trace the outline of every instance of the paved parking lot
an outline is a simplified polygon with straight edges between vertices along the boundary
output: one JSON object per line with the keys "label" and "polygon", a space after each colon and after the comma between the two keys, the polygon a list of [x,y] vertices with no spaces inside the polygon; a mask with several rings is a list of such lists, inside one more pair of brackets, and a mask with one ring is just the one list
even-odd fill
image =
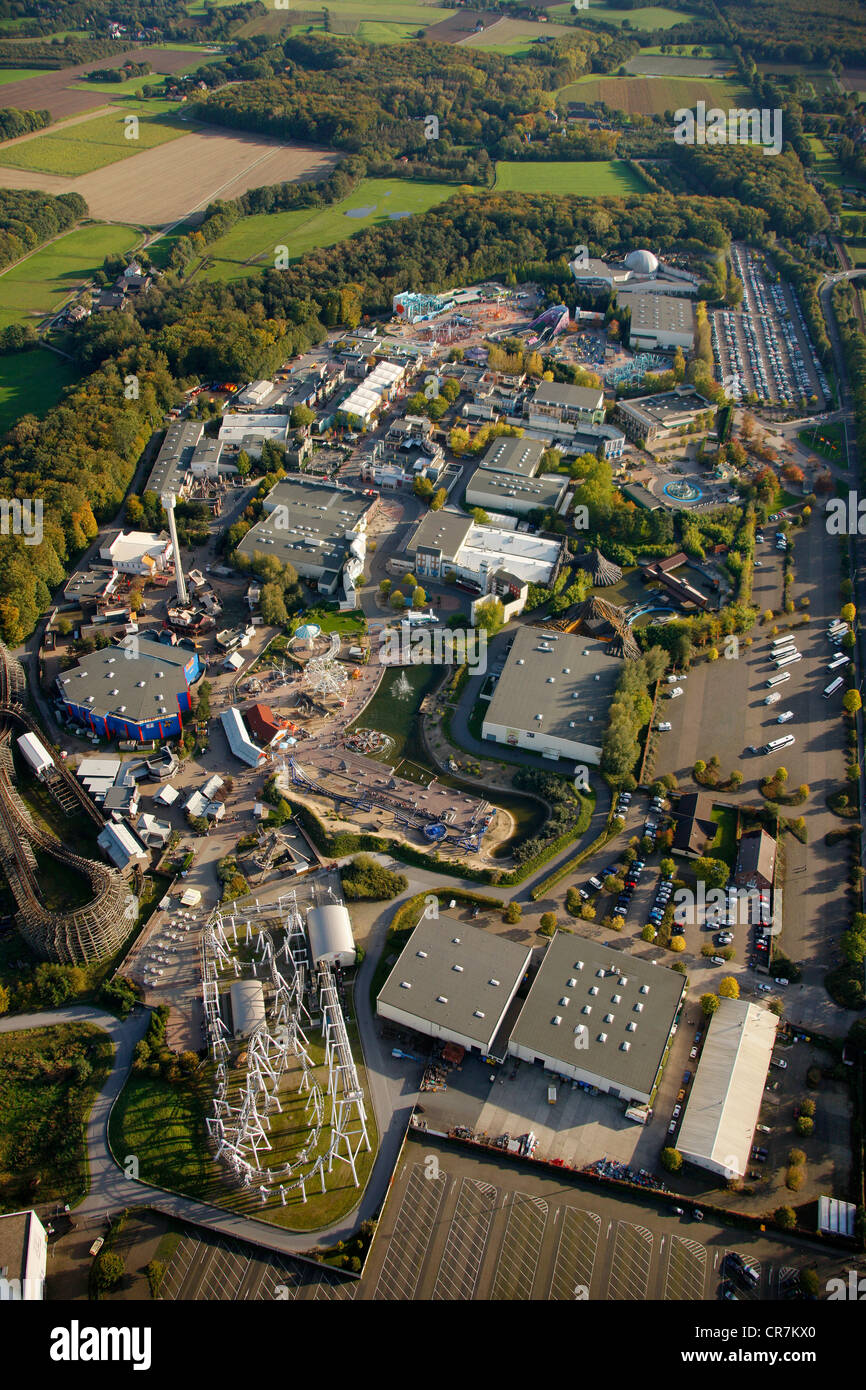
{"label": "paved parking lot", "polygon": [[279,1256],[241,1241],[219,1238],[190,1229],[182,1238],[166,1270],[160,1295],[163,1300],[192,1301],[291,1301],[297,1299],[353,1299],[358,1291],[358,1281],[302,1261]]}
{"label": "paved parking lot", "polygon": [[664,1205],[611,1195],[594,1188],[557,1180],[521,1165],[470,1153],[419,1133],[409,1136],[370,1253],[358,1297],[375,1299],[510,1300],[700,1301],[717,1298],[726,1252],[736,1248],[760,1276],[755,1291],[739,1290],[741,1301],[775,1299],[783,1271],[814,1263],[815,1255],[804,1241],[788,1244],[774,1237],[676,1216]]}

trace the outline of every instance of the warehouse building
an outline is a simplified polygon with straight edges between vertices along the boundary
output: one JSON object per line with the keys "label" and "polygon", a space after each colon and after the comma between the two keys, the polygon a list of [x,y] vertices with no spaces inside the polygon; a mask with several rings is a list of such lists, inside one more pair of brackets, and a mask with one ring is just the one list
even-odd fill
{"label": "warehouse building", "polygon": [[727,1178],[744,1176],[748,1169],[752,1142],[764,1095],[765,1083],[775,1041],[778,1020],[771,1012],[745,1001],[720,998],[718,1010],[713,1014],[684,1114],[676,1146],[684,1158],[713,1173]]}
{"label": "warehouse building", "polygon": [[593,941],[558,931],[551,941],[510,1037],[507,1052],[531,1064],[540,1062],[546,1070],[591,1086],[630,1103],[649,1104],[659,1081],[686,987],[684,976]]}
{"label": "warehouse building", "polygon": [[377,1016],[422,1034],[487,1055],[530,964],[531,950],[505,938],[445,916],[430,918],[422,916],[377,998]]}
{"label": "warehouse building", "polygon": [[466,488],[465,500],[468,506],[481,508],[489,512],[493,511],[524,516],[537,509],[558,509],[564,498],[568,488],[568,479],[560,474],[551,473],[538,478],[533,477],[523,478],[518,475],[494,472],[485,468],[478,468]]}
{"label": "warehouse building", "polygon": [[67,715],[102,737],[141,741],[178,737],[182,731],[182,716],[191,710],[190,689],[203,673],[198,654],[187,646],[166,643],[149,634],[124,638],[120,644],[93,652],[57,679],[58,692]]}
{"label": "warehouse building", "polygon": [[223,416],[218,438],[226,449],[244,450],[251,458],[261,456],[263,442],[268,440],[284,450],[287,446],[290,426],[288,414],[229,412]]}
{"label": "warehouse building", "polygon": [[562,563],[563,543],[520,531],[509,531],[484,524],[476,524],[469,515],[443,510],[424,515],[409,537],[401,559],[403,567],[412,569],[420,578],[443,579],[450,573],[458,579],[476,586],[484,593],[492,591],[495,575],[503,570],[521,583],[551,584]]}
{"label": "warehouse building", "polygon": [[35,1212],[29,1210],[0,1215],[0,1301],[43,1301],[47,1262],[47,1232]]}
{"label": "warehouse building", "polygon": [[182,498],[190,485],[192,457],[204,433],[204,424],[200,421],[176,420],[169,424],[162,444],[144,489],[156,493],[160,498],[169,492]]}
{"label": "warehouse building", "polygon": [[689,428],[704,412],[714,412],[714,405],[689,386],[679,386],[670,391],[618,402],[614,415],[616,422],[621,426],[627,437],[643,446],[668,443],[678,439],[680,430]]}
{"label": "warehouse building", "polygon": [[691,352],[694,347],[696,325],[695,310],[689,299],[659,294],[639,294],[623,292],[616,297],[618,306],[630,312],[629,346],[635,351],[672,350],[679,346],[684,352]]}
{"label": "warehouse building", "polygon": [[534,476],[546,447],[542,441],[529,437],[502,436],[494,441],[487,450],[479,466],[482,469],[489,470],[499,473],[514,474],[526,479]]}
{"label": "warehouse building", "polygon": [[526,749],[553,760],[566,757],[582,764],[599,765],[608,708],[622,669],[621,661],[607,650],[607,644],[565,634],[553,634],[534,627],[518,628],[504,667],[484,716],[482,731],[483,740]]}
{"label": "warehouse building", "polygon": [[110,562],[114,569],[120,573],[142,577],[150,577],[167,569],[173,561],[173,545],[166,531],[159,534],[135,531],[125,532],[121,530],[110,535],[99,550],[100,558]]}
{"label": "warehouse building", "polygon": [[277,558],[282,564],[291,563],[299,575],[319,591],[329,595],[335,592],[347,561],[355,554],[357,543],[364,538],[370,516],[378,504],[378,499],[357,491],[299,478],[279,481],[264,500],[264,515],[241,540],[237,552],[251,558],[258,552]]}
{"label": "warehouse building", "polygon": [[367,428],[384,405],[390,401],[393,392],[406,375],[407,365],[384,361],[379,363],[354,391],[340,403],[338,413],[346,421],[351,424],[353,420],[358,420],[363,428]]}

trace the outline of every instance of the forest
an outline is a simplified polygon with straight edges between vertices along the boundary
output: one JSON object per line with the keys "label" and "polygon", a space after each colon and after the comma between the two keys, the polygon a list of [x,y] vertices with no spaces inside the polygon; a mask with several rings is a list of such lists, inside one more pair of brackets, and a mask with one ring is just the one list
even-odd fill
{"label": "forest", "polygon": [[38,191],[6,189],[0,188],[0,269],[7,266],[55,235],[72,227],[88,213],[87,205],[81,195],[70,193],[55,197]]}
{"label": "forest", "polygon": [[4,141],[45,127],[51,124],[52,117],[48,110],[28,111],[20,111],[13,108],[0,108],[0,141]]}
{"label": "forest", "polygon": [[793,63],[827,65],[836,57],[845,65],[858,66],[866,62],[866,28],[862,7],[845,0],[785,0],[784,5],[777,0],[717,0],[718,10],[730,23],[741,44],[755,57]]}
{"label": "forest", "polygon": [[[25,38],[49,37],[59,32],[91,30],[100,39],[71,41],[78,47],[103,42],[103,52],[93,52],[67,62],[82,62],[117,50],[117,42],[107,38],[109,22],[121,22],[133,33],[139,30],[153,31],[167,40],[227,37],[232,28],[244,21],[267,14],[267,6],[260,0],[218,7],[208,5],[202,14],[188,14],[189,0],[135,0],[134,4],[120,6],[115,0],[24,0],[0,0],[0,19],[23,19],[24,23],[15,30],[16,37]],[[65,62],[52,66],[67,66]]]}

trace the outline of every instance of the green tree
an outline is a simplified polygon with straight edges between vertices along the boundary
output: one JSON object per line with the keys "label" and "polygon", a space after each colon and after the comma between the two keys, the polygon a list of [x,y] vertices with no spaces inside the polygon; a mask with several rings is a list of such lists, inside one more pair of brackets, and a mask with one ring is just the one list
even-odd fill
{"label": "green tree", "polygon": [[660,1160],[663,1168],[670,1173],[675,1174],[680,1172],[683,1166],[683,1158],[681,1153],[674,1147],[664,1147],[661,1153]]}
{"label": "green tree", "polygon": [[413,590],[411,603],[414,610],[422,610],[427,602],[427,595],[425,590],[420,585]]}
{"label": "green tree", "polygon": [[700,999],[700,1004],[705,1017],[710,1018],[717,1010],[719,1006],[719,998],[714,994],[709,992],[702,995]]}
{"label": "green tree", "polygon": [[515,924],[521,920],[522,914],[522,907],[520,903],[513,901],[507,905],[504,914],[504,921],[509,924]]}
{"label": "green tree", "polygon": [[846,713],[852,717],[862,709],[862,700],[859,690],[852,688],[845,693],[842,700],[842,705]]}
{"label": "green tree", "polygon": [[551,911],[547,911],[541,915],[540,922],[540,929],[543,934],[551,936],[555,933],[557,926],[557,918],[555,913]]}
{"label": "green tree", "polygon": [[724,998],[733,999],[738,999],[740,995],[740,990],[738,982],[735,977],[729,976],[723,978],[720,982],[718,989],[719,996]]}
{"label": "green tree", "polygon": [[439,511],[445,504],[447,500],[447,492],[445,488],[438,488],[430,499],[429,504],[431,511]]}
{"label": "green tree", "polygon": [[315,413],[308,406],[301,404],[297,404],[292,409],[290,419],[292,429],[305,428],[311,426],[315,420]]}
{"label": "green tree", "polygon": [[282,585],[277,582],[270,582],[263,586],[260,598],[260,609],[264,621],[270,625],[285,627],[289,621],[289,617],[284,598]]}
{"label": "green tree", "polygon": [[124,1275],[125,1270],[124,1261],[118,1253],[108,1250],[101,1253],[96,1260],[94,1276],[97,1288],[102,1292],[108,1292],[116,1287]]}
{"label": "green tree", "polygon": [[781,1229],[789,1232],[795,1230],[797,1226],[797,1220],[796,1211],[790,1206],[784,1205],[777,1208],[774,1214],[775,1222]]}

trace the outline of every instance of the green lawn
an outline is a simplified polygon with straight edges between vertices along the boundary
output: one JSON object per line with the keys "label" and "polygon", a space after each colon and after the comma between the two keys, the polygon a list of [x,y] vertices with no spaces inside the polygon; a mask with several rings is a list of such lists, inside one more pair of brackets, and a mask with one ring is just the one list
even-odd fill
{"label": "green lawn", "polygon": [[[90,172],[182,136],[187,131],[169,116],[175,108],[173,103],[159,102],[128,103],[134,107],[94,117],[87,121],[7,147],[0,154],[0,165],[71,177]],[[134,129],[127,121],[132,115],[138,118],[137,138],[128,137],[127,131]],[[99,101],[99,91],[94,85],[95,103]]]}
{"label": "green lawn", "polygon": [[623,161],[528,162],[514,162],[502,161],[497,164],[496,190],[526,193],[545,193],[582,195],[590,197],[623,195],[642,191],[644,186]]}
{"label": "green lawn", "polygon": [[0,357],[0,434],[5,433],[24,414],[42,416],[58,402],[64,389],[78,378],[79,374],[74,364],[44,348],[35,351]]}
{"label": "green lawn", "polygon": [[419,29],[423,28],[425,24],[417,22],[386,21],[378,20],[361,20],[357,36],[360,40],[372,43],[405,43],[410,41],[418,35]]}
{"label": "green lawn", "polygon": [[130,250],[141,237],[133,227],[97,223],[77,228],[40,249],[0,276],[0,328],[29,320],[33,321],[57,310],[69,294],[89,279],[108,255],[121,254]]}
{"label": "green lawn", "polygon": [[568,15],[577,18],[580,22],[595,19],[621,27],[626,20],[634,30],[653,30],[670,28],[678,24],[683,24],[695,19],[695,15],[685,11],[676,11],[663,6],[650,6],[625,10],[598,4],[591,0],[588,9],[574,16],[570,2],[554,6],[546,11],[551,17]]}
{"label": "green lawn", "polygon": [[399,213],[421,214],[455,193],[455,185],[395,179],[365,179],[349,197],[331,206],[319,209],[301,209],[280,213],[256,215],[242,220],[225,236],[208,246],[205,266],[197,278],[224,280],[255,274],[265,268],[273,268],[276,246],[285,244],[292,259],[316,248],[329,246],[369,226],[385,224]]}
{"label": "green lawn", "polygon": [[798,437],[803,444],[815,453],[832,462],[840,464],[843,460],[843,444],[841,427],[837,424],[821,424],[816,427],[799,432]]}
{"label": "green lawn", "polygon": [[710,848],[707,852],[710,857],[721,859],[733,870],[736,858],[736,832],[737,814],[735,808],[726,806],[717,806],[712,809],[710,818],[718,827],[716,835]]}
{"label": "green lawn", "polygon": [[46,69],[42,68],[25,68],[17,69],[11,68],[9,69],[0,69],[0,85],[18,82],[34,77],[41,77],[45,75]]}

